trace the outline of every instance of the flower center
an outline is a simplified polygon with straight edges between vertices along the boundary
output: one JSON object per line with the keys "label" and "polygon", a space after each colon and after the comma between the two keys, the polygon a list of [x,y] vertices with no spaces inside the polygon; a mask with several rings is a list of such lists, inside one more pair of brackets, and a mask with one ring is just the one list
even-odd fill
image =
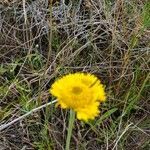
{"label": "flower center", "polygon": [[80,94],[82,91],[83,90],[79,87],[73,87],[72,90],[73,93],[76,94]]}

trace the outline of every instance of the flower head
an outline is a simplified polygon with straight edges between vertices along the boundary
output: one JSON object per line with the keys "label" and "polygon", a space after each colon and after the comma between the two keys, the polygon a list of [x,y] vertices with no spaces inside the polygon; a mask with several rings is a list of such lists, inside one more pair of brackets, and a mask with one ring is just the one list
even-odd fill
{"label": "flower head", "polygon": [[105,101],[106,98],[104,88],[99,79],[95,76],[91,74],[87,73],[73,73],[75,74],[70,74],[66,75],[59,79],[54,82],[54,84],[52,84],[50,91],[50,93],[56,97],[57,97],[58,102],[57,104],[61,106],[63,108],[69,108],[74,110],[77,114],[77,118],[80,120],[88,121],[90,119],[94,119],[99,114],[99,110],[98,108],[101,102]]}

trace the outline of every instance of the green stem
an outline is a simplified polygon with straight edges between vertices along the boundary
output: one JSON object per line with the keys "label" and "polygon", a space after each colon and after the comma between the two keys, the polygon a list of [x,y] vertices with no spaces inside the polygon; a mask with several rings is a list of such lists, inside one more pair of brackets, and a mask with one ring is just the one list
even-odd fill
{"label": "green stem", "polygon": [[73,126],[75,119],[75,112],[72,110],[70,110],[69,124],[68,129],[67,138],[66,142],[66,146],[65,150],[70,150],[70,143],[72,132]]}

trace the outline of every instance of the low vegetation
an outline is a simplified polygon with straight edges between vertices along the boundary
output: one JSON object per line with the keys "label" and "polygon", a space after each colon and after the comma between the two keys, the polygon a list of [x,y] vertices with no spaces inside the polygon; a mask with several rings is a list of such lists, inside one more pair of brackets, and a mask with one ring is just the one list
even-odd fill
{"label": "low vegetation", "polygon": [[[64,0],[50,2],[50,0],[1,0],[0,3],[0,128],[12,121],[40,106],[52,101],[55,98],[48,92],[53,82],[59,77],[69,73],[80,72],[87,72],[96,75],[106,87],[107,101],[100,106],[101,114],[94,120],[87,123],[82,122],[76,119],[72,133],[70,150],[131,150],[149,150],[150,148],[150,87],[150,72],[150,2],[145,0],[136,0],[128,1],[118,0],[114,1],[110,0]],[[61,109],[53,104],[32,113],[5,128],[0,131],[0,149],[3,150],[37,150],[63,150],[65,146],[69,116],[69,111]]]}

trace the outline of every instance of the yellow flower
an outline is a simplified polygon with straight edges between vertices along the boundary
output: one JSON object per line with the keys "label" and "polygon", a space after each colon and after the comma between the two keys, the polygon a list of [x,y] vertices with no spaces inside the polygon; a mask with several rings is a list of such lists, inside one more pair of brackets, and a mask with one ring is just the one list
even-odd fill
{"label": "yellow flower", "polygon": [[69,108],[74,110],[77,114],[77,118],[80,120],[88,121],[90,119],[94,119],[99,114],[99,110],[98,108],[101,102],[105,101],[106,98],[104,88],[99,79],[95,76],[91,74],[87,73],[76,73],[72,74],[69,74],[55,81],[54,84],[52,84],[50,91],[50,93],[56,97],[57,97],[58,102],[56,103],[59,105],[63,108]]}

